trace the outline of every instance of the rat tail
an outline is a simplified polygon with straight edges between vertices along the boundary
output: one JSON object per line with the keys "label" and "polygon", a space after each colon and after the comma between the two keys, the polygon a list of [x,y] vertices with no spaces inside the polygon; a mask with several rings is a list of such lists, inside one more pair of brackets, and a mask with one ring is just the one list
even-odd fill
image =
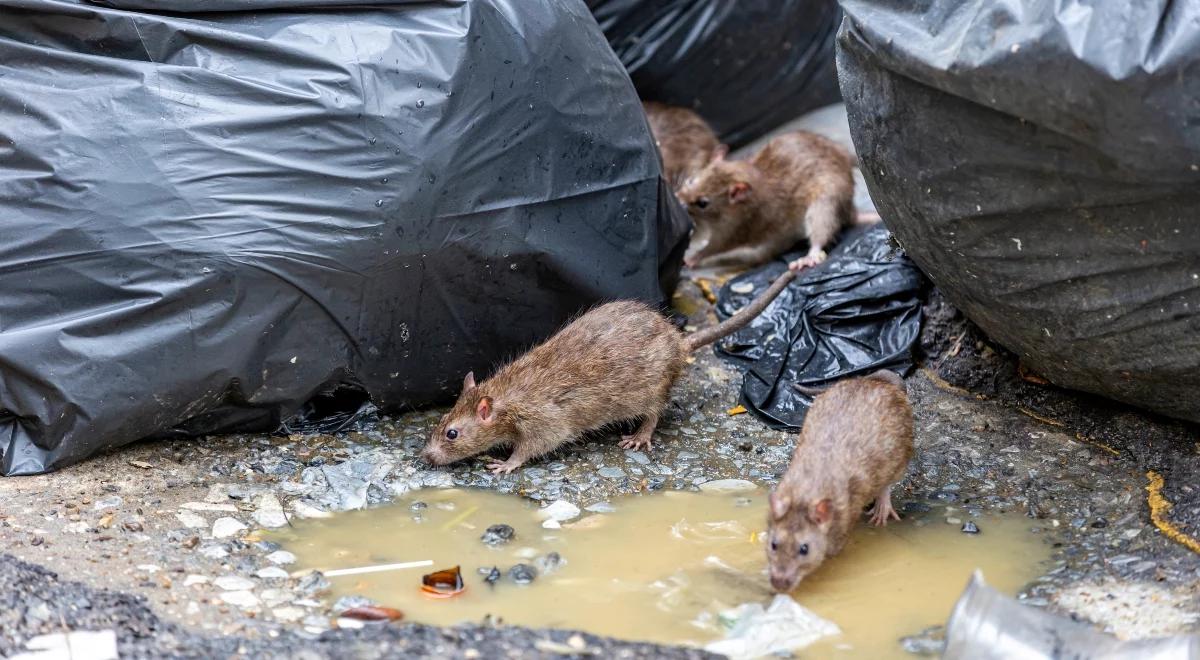
{"label": "rat tail", "polygon": [[731,317],[716,325],[690,334],[685,340],[686,349],[690,352],[719,340],[746,326],[751,320],[757,316],[779,295],[796,276],[795,272],[789,269],[776,277],[768,289]]}

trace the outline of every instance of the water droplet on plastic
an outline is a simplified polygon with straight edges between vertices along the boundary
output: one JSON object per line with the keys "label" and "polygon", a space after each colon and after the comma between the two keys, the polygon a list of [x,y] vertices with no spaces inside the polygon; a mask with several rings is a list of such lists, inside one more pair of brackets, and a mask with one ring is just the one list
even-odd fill
{"label": "water droplet on plastic", "polygon": [[509,268],[510,268],[511,271],[516,271],[517,269],[517,265],[516,263],[512,263]]}
{"label": "water droplet on plastic", "polygon": [[422,88],[423,84],[419,80],[416,84],[417,89],[418,88]]}
{"label": "water droplet on plastic", "polygon": [[381,180],[381,184],[387,184],[390,178],[384,177]]}
{"label": "water droplet on plastic", "polygon": [[416,105],[416,107],[421,108],[423,108],[425,104],[424,100],[417,100]]}
{"label": "water droplet on plastic", "polygon": [[380,199],[375,202],[375,206],[378,207],[382,207],[384,203],[384,199]]}
{"label": "water droplet on plastic", "polygon": [[378,138],[372,137],[369,140],[369,144],[373,145],[376,143],[377,139]]}

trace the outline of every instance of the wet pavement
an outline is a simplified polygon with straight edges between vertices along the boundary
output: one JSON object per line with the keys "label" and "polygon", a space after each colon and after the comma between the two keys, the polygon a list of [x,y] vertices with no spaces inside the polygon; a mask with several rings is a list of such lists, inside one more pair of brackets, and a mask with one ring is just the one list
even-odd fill
{"label": "wet pavement", "polygon": [[[546,504],[562,498],[585,510],[623,494],[668,489],[699,489],[718,480],[739,479],[770,487],[785,469],[796,435],[768,430],[748,415],[729,412],[737,403],[739,375],[709,352],[701,352],[677,387],[650,451],[623,451],[616,446],[616,433],[594,435],[500,478],[485,471],[485,457],[435,471],[422,467],[416,457],[438,411],[386,416],[341,435],[236,435],[136,445],[51,475],[0,480],[0,543],[16,558],[46,567],[66,579],[117,592],[120,603],[136,593],[161,621],[133,634],[139,639],[185,635],[219,644],[302,641],[334,629],[327,581],[316,575],[290,576],[291,557],[256,531],[288,524],[288,520],[385,503],[417,488],[470,487],[517,494]],[[945,335],[958,329],[952,311],[933,309],[925,338],[926,366],[907,380],[916,416],[917,454],[895,498],[901,511],[941,503],[961,508],[964,519],[974,513],[1017,510],[1029,514],[1053,549],[1050,568],[1019,593],[1027,603],[1067,610],[1130,635],[1196,630],[1200,601],[1200,556],[1152,523],[1147,489],[1151,467],[1170,477],[1164,494],[1184,494],[1195,482],[1195,450],[1183,443],[1155,449],[1156,466],[1145,465],[1143,454],[1083,435],[1067,423],[1036,413],[1029,402],[960,389],[946,379],[962,375],[946,366],[967,363],[964,373],[978,374],[983,367],[968,360],[993,350],[980,338],[970,351],[939,353]],[[62,630],[62,610],[104,610],[90,594],[87,608],[60,601],[17,598],[0,618],[4,653],[34,634]],[[438,633],[405,624],[390,632],[337,631],[336,640],[360,635],[423,636],[464,652],[468,632]],[[689,325],[712,322],[697,285],[685,281],[677,306],[694,310]],[[1169,434],[1176,426],[1123,410],[1124,423]],[[1181,506],[1167,513],[1179,519],[1176,529],[1189,530],[1191,510]],[[1043,395],[1043,406],[1071,407],[1059,400],[1072,394]],[[541,634],[505,628],[524,643]],[[1144,600],[1160,604],[1164,611],[1149,616]],[[14,577],[3,577],[0,586],[11,591]],[[37,572],[20,578],[37,583]]]}
{"label": "wet pavement", "polygon": [[[797,436],[769,430],[747,414],[733,414],[741,375],[704,350],[681,378],[649,451],[623,451],[616,446],[617,432],[591,436],[501,478],[485,471],[486,456],[435,471],[422,466],[416,458],[438,410],[370,418],[344,434],[238,435],[138,444],[53,474],[0,480],[0,546],[9,554],[0,561],[0,655],[9,655],[34,635],[74,628],[115,628],[126,655],[309,657],[360,656],[518,657],[575,655],[700,657],[697,651],[622,643],[576,633],[535,631],[488,622],[445,630],[412,624],[372,625],[360,630],[336,630],[327,581],[314,574],[292,576],[290,556],[261,533],[292,521],[390,502],[417,488],[470,487],[516,494],[543,503],[565,500],[580,508],[599,507],[619,495],[668,489],[691,490],[731,478],[771,487],[785,468]],[[964,520],[989,511],[1024,511],[1052,549],[1050,566],[1018,594],[1026,603],[1067,612],[1128,637],[1200,630],[1200,434],[1192,427],[1047,385],[958,316],[934,291],[922,340],[922,367],[907,379],[916,419],[916,457],[894,499],[902,512],[929,506],[953,507]],[[714,321],[698,284],[685,279],[676,302],[694,328]],[[913,650],[932,648],[919,634],[905,644]]]}

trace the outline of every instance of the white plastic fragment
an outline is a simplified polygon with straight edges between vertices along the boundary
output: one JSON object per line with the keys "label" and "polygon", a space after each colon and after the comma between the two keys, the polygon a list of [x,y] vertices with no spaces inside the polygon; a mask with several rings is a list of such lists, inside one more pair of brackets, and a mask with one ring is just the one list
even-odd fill
{"label": "white plastic fragment", "polygon": [[725,655],[734,660],[756,658],[772,654],[793,651],[806,647],[824,637],[840,634],[840,628],[832,622],[824,619],[800,605],[788,595],[778,594],[766,610],[760,603],[749,603],[721,613],[720,619],[729,629],[724,639],[709,643],[704,649],[710,652]]}

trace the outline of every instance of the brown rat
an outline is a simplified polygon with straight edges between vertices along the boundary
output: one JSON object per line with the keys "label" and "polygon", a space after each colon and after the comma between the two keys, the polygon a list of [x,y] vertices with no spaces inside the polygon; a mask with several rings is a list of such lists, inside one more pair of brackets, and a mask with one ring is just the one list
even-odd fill
{"label": "brown rat", "polygon": [[854,157],[830,139],[805,131],[793,131],[774,137],[758,153],[746,160],[727,159],[720,155],[686,183],[679,193],[697,227],[694,239],[700,247],[687,257],[688,265],[694,267],[721,266],[750,266],[764,263],[790,249],[800,240],[807,240],[810,248],[806,256],[791,263],[790,268],[797,270],[821,263],[840,230],[853,221]]}
{"label": "brown rat", "polygon": [[869,376],[840,381],[818,396],[809,410],[789,466],[775,491],[769,496],[767,556],[772,587],[780,592],[789,592],[827,558],[840,553],[867,503],[874,500],[871,521],[882,526],[891,518],[900,519],[891,505],[890,492],[892,485],[902,479],[913,453],[913,419],[902,379],[891,371],[879,371]]}
{"label": "brown rat", "polygon": [[649,447],[660,413],[668,401],[670,389],[682,373],[690,353],[742,328],[768,305],[796,275],[785,270],[760,297],[720,324],[686,335],[650,306],[636,301],[614,301],[588,311],[528,353],[499,369],[490,379],[477,384],[472,373],[467,374],[458,400],[432,431],[422,455],[430,464],[443,465],[505,445],[513,447],[509,460],[487,465],[494,473],[510,472],[526,461],[549,452],[586,431],[628,420],[642,420],[635,433],[622,438],[622,448]]}
{"label": "brown rat", "polygon": [[643,108],[663,160],[663,174],[673,191],[678,192],[685,182],[695,175],[717,156],[724,156],[726,150],[710,127],[697,113],[685,108],[654,102],[643,102]]}

